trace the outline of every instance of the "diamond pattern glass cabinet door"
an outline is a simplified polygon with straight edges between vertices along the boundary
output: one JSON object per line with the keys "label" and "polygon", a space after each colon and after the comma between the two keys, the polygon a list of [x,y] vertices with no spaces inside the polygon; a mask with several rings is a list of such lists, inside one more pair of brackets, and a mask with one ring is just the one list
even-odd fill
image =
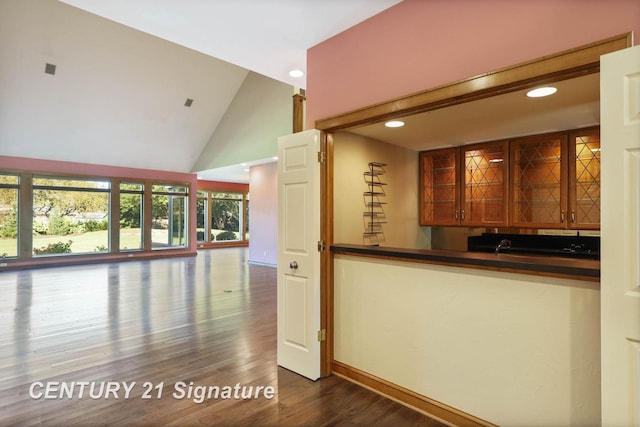
{"label": "diamond pattern glass cabinet door", "polygon": [[512,145],[512,168],[513,174],[512,181],[513,185],[512,198],[512,225],[529,226],[553,228],[564,228],[565,214],[565,201],[564,203],[562,152],[563,136],[546,136],[514,141]]}
{"label": "diamond pattern glass cabinet door", "polygon": [[600,225],[600,139],[598,127],[571,134],[570,140],[575,150],[572,157],[576,161],[571,166],[571,177],[575,182],[570,188],[576,188],[570,195],[571,201],[570,224],[571,228],[598,229]]}
{"label": "diamond pattern glass cabinet door", "polygon": [[506,183],[507,146],[506,142],[474,145],[463,148],[464,174],[462,201],[461,223],[465,225],[482,225],[501,226],[506,225],[506,211],[505,207]]}
{"label": "diamond pattern glass cabinet door", "polygon": [[458,151],[456,148],[430,151],[420,153],[421,177],[421,210],[420,215],[421,225],[454,225],[458,223],[457,205],[458,197],[458,186],[456,160]]}

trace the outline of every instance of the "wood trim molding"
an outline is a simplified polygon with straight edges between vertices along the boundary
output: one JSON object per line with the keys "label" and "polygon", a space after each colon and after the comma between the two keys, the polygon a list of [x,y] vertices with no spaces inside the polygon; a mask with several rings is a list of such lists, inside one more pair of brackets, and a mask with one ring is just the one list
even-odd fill
{"label": "wood trim molding", "polygon": [[332,365],[332,369],[334,374],[360,385],[386,397],[443,422],[457,426],[482,426],[486,427],[495,426],[494,424],[414,392],[410,390],[335,360]]}
{"label": "wood trim molding", "polygon": [[304,130],[304,103],[306,99],[305,95],[298,94],[294,94],[293,97],[293,134]]}
{"label": "wood trim molding", "polygon": [[320,130],[332,132],[400,117],[429,111],[514,91],[541,84],[568,79],[599,72],[600,55],[623,49],[632,46],[632,33],[626,33],[586,45],[469,78],[357,110],[316,121],[314,126]]}

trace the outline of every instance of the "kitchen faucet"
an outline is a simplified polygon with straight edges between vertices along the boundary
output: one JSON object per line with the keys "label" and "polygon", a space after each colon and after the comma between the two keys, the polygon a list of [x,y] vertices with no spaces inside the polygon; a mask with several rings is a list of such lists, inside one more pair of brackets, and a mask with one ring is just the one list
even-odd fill
{"label": "kitchen faucet", "polygon": [[495,249],[495,252],[496,256],[499,252],[500,254],[501,249],[509,249],[511,246],[511,241],[508,239],[502,239]]}

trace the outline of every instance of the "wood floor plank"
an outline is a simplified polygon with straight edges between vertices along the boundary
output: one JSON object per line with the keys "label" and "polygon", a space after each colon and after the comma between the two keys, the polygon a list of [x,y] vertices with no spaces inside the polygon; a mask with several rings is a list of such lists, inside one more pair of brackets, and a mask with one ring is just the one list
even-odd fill
{"label": "wood floor plank", "polygon": [[[0,425],[37,426],[77,425],[178,426],[246,425],[272,426],[345,425],[443,426],[438,422],[343,379],[333,376],[313,382],[276,365],[276,270],[271,267],[247,264],[247,248],[226,248],[201,252],[195,257],[0,272]],[[100,390],[99,384],[134,383],[127,398],[120,391],[91,398],[86,390],[82,398],[76,393],[71,397],[32,398],[29,388],[44,393],[43,385],[88,383]],[[201,397],[198,390],[213,387],[236,387],[272,387],[276,390],[273,398],[229,399]],[[192,395],[186,396],[190,384]]]}

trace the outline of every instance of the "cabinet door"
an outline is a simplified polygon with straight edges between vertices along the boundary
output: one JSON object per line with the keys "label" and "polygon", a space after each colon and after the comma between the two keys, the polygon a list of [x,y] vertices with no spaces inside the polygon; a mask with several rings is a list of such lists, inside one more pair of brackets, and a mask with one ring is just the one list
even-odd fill
{"label": "cabinet door", "polygon": [[569,218],[568,227],[576,229],[600,229],[600,135],[599,128],[590,128],[571,133],[569,137],[569,180]]}
{"label": "cabinet door", "polygon": [[458,161],[458,148],[420,152],[420,178],[421,182],[420,205],[420,225],[459,225],[459,207],[458,203],[459,185],[459,176],[457,167]]}
{"label": "cabinet door", "polygon": [[502,142],[478,144],[462,147],[461,159],[464,169],[462,179],[463,190],[461,194],[461,206],[460,219],[462,225],[477,226],[506,226],[507,221],[508,167],[508,148],[507,141]]}
{"label": "cabinet door", "polygon": [[512,172],[511,179],[511,225],[515,226],[535,228],[565,228],[566,214],[566,161],[561,160],[566,156],[566,135],[556,134],[550,134],[519,139],[511,142],[510,148],[511,154],[511,160],[510,167]]}

